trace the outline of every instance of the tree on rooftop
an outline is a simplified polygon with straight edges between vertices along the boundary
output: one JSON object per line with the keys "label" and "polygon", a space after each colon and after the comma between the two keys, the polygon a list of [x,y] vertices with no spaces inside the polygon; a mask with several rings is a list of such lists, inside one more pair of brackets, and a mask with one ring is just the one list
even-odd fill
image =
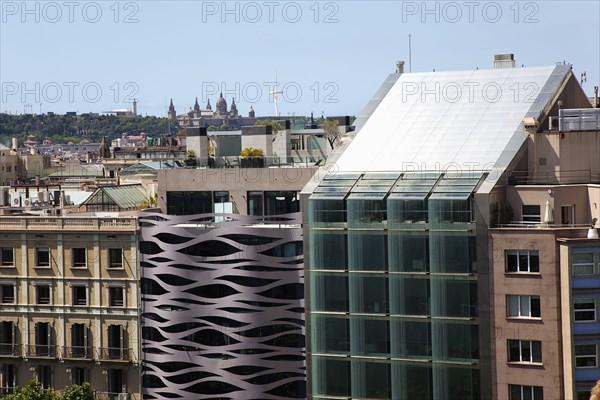
{"label": "tree on rooftop", "polygon": [[334,145],[340,140],[342,135],[339,130],[339,124],[338,120],[332,120],[325,120],[322,125],[323,130],[332,150],[334,149]]}

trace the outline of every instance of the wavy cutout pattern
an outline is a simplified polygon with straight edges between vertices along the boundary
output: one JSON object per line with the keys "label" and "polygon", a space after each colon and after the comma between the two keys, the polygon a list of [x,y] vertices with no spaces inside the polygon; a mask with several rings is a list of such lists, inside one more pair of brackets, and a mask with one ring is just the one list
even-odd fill
{"label": "wavy cutout pattern", "polygon": [[301,218],[299,213],[277,216],[265,221],[261,217],[215,214],[177,216],[143,213],[141,217],[142,314],[143,324],[143,395],[145,399],[207,399],[222,398],[244,400],[306,398],[304,306],[304,279]]}

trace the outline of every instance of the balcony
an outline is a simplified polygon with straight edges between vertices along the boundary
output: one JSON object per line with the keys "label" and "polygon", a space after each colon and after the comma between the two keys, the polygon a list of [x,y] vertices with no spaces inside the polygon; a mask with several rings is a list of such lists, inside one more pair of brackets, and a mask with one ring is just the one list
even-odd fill
{"label": "balcony", "polygon": [[13,357],[19,357],[21,354],[21,346],[20,344],[10,343],[0,343],[0,356]]}
{"label": "balcony", "polygon": [[88,346],[73,346],[69,347],[63,347],[63,352],[62,357],[68,359],[87,359],[91,360],[93,355],[92,348]]}
{"label": "balcony", "polygon": [[96,397],[94,397],[98,400],[129,400],[131,396],[127,393],[104,392],[94,392],[96,393]]}
{"label": "balcony", "polygon": [[99,359],[103,361],[120,361],[129,362],[131,359],[131,349],[125,348],[111,347],[106,348],[100,348]]}
{"label": "balcony", "polygon": [[4,231],[19,230],[32,230],[36,231],[45,230],[53,231],[60,230],[71,230],[94,231],[98,230],[105,231],[136,231],[138,226],[136,217],[119,217],[115,218],[97,217],[46,217],[42,218],[38,217],[22,217],[0,216],[0,230]]}
{"label": "balcony", "polygon": [[57,346],[53,345],[28,345],[26,353],[27,357],[32,358],[57,358]]}

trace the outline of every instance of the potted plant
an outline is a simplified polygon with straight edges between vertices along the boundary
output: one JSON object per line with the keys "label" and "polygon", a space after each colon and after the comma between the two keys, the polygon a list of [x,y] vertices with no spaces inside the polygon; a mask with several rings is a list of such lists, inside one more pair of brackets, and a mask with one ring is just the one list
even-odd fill
{"label": "potted plant", "polygon": [[240,164],[242,168],[264,168],[264,153],[262,149],[250,148],[244,148],[240,153],[241,160]]}
{"label": "potted plant", "polygon": [[592,239],[598,239],[599,237],[597,229],[595,227],[596,223],[598,220],[599,219],[594,217],[592,220],[591,226],[588,230],[587,238]]}

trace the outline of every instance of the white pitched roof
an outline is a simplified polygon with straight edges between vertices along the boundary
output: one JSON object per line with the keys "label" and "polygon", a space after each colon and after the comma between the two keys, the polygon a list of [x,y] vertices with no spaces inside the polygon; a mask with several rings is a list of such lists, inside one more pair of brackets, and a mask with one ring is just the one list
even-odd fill
{"label": "white pitched roof", "polygon": [[526,138],[522,123],[526,116],[538,118],[547,104],[551,101],[570,70],[570,65],[535,68],[512,68],[504,69],[402,74],[340,158],[335,169],[339,171],[382,171],[437,170],[467,168],[480,170],[491,169],[495,163],[508,163]]}

